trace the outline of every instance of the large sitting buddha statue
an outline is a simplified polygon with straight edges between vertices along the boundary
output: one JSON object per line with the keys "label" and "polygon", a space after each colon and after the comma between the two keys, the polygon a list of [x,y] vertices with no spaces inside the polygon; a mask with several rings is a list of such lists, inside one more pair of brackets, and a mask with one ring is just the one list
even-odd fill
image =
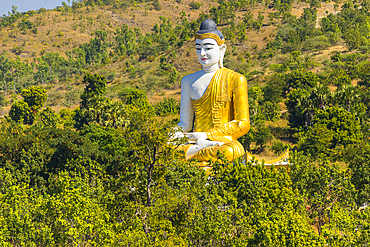
{"label": "large sitting buddha statue", "polygon": [[[178,131],[175,136],[180,137],[185,134],[193,144],[186,144],[179,147],[186,153],[186,159],[194,158],[200,161],[207,161],[213,158],[215,161],[218,151],[224,154],[228,160],[232,160],[245,154],[244,147],[236,140],[240,137],[246,134],[250,128],[250,124],[246,78],[242,75],[233,71],[223,67],[223,59],[226,49],[225,40],[223,35],[217,28],[216,24],[213,20],[207,19],[201,23],[200,30],[195,33],[195,46],[197,55],[199,62],[202,66],[202,70],[196,72],[183,77],[181,84],[181,94],[180,121],[178,124],[182,129],[183,133]],[[193,132],[187,133],[192,130]]]}

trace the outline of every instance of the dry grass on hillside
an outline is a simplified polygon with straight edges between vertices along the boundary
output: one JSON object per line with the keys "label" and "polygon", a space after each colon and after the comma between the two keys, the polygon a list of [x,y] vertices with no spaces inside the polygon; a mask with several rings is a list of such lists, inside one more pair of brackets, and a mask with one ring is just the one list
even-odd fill
{"label": "dry grass on hillside", "polygon": [[[12,60],[18,56],[11,51],[15,47],[20,47],[24,50],[19,56],[24,61],[32,61],[33,57],[40,57],[43,51],[50,52],[58,52],[64,57],[66,51],[70,51],[80,44],[88,42],[93,36],[96,30],[103,30],[112,31],[125,23],[131,28],[136,27],[141,29],[143,33],[150,32],[155,23],[161,23],[160,16],[169,17],[175,26],[183,10],[186,14],[187,18],[191,20],[197,19],[202,10],[207,14],[210,7],[217,6],[216,2],[209,0],[198,0],[203,6],[197,10],[191,10],[189,4],[193,0],[171,1],[159,0],[162,8],[159,12],[154,10],[151,3],[146,3],[124,9],[117,9],[113,10],[109,7],[84,7],[73,13],[67,12],[60,12],[52,10],[29,17],[30,21],[37,24],[38,32],[34,33],[30,30],[23,32],[18,28],[16,22],[15,27],[0,29],[0,53],[6,53]],[[126,62],[129,58],[122,57],[104,67],[92,65],[87,69],[93,72],[107,74],[114,72],[117,77],[107,86],[112,88],[111,97],[117,96],[117,90],[125,86],[133,87],[140,86],[144,83],[152,82],[148,95],[153,103],[169,96],[179,98],[178,90],[161,90],[154,84],[164,80],[155,76],[159,63],[158,58],[155,62],[147,61],[138,61],[135,68],[146,72],[137,78],[130,78],[126,71]],[[260,50],[266,47],[267,42],[274,41],[277,27],[268,22],[268,14],[275,11],[260,4],[250,9],[256,18],[260,10],[264,18],[262,30],[249,30],[247,33],[248,41],[233,43],[227,40],[228,50],[236,49],[237,54],[229,54],[230,59],[237,59],[249,52],[253,57]],[[195,72],[201,68],[197,60],[192,39],[184,44],[177,52],[177,58],[171,62],[179,73],[178,84],[184,75]],[[344,51],[345,46],[335,46],[314,55],[315,62],[321,62],[330,58],[330,53],[335,50]],[[258,62],[249,69],[261,71],[269,65],[288,58],[289,55],[279,55],[265,61],[264,68]],[[332,13],[334,2],[322,4],[318,11],[319,18],[325,15],[327,11]],[[292,13],[298,17],[303,13],[303,9],[310,6],[301,2],[293,5]],[[74,80],[72,82],[74,89],[82,90],[81,78]],[[242,20],[245,11],[236,11],[236,23]],[[57,109],[61,105],[52,107]],[[47,92],[51,92],[55,89],[51,89]],[[221,29],[227,27],[222,25]]]}

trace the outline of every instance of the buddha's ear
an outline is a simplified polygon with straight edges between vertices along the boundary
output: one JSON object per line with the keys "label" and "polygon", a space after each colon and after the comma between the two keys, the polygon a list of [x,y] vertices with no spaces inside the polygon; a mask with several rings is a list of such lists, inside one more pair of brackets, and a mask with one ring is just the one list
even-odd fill
{"label": "buddha's ear", "polygon": [[220,47],[220,54],[219,65],[221,69],[223,66],[223,61],[224,57],[227,47],[225,44],[222,44]]}

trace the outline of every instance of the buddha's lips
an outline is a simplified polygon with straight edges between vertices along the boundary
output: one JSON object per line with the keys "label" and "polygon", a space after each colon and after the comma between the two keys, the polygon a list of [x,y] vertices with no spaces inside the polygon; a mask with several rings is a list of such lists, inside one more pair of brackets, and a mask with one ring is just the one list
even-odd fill
{"label": "buddha's lips", "polygon": [[207,60],[207,58],[201,58],[202,62],[203,61]]}

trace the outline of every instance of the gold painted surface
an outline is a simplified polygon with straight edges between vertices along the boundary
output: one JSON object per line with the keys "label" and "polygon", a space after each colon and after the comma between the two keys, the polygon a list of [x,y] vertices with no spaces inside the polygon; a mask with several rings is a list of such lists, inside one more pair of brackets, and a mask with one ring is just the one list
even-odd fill
{"label": "gold painted surface", "polygon": [[257,156],[253,155],[247,151],[245,155],[245,162],[254,162],[254,164],[264,164],[264,166],[271,167],[272,165],[282,167],[288,167],[289,165],[289,149],[288,149],[278,157],[274,159],[270,159],[268,160],[262,159]]}
{"label": "gold painted surface", "polygon": [[200,99],[192,101],[195,114],[194,127],[194,132],[206,132],[209,139],[213,141],[218,141],[226,143],[221,146],[213,146],[202,149],[192,157],[201,161],[207,161],[216,157],[218,151],[224,153],[227,159],[232,160],[245,154],[244,147],[236,140],[240,137],[244,135],[249,131],[250,127],[248,100],[248,91],[246,78],[242,75],[226,68],[220,68],[215,74],[206,91]]}
{"label": "gold painted surface", "polygon": [[215,39],[219,46],[220,46],[225,43],[225,39],[221,39],[217,34],[211,33],[197,34],[196,32],[195,37],[195,39],[199,39],[202,40],[208,38]]}

